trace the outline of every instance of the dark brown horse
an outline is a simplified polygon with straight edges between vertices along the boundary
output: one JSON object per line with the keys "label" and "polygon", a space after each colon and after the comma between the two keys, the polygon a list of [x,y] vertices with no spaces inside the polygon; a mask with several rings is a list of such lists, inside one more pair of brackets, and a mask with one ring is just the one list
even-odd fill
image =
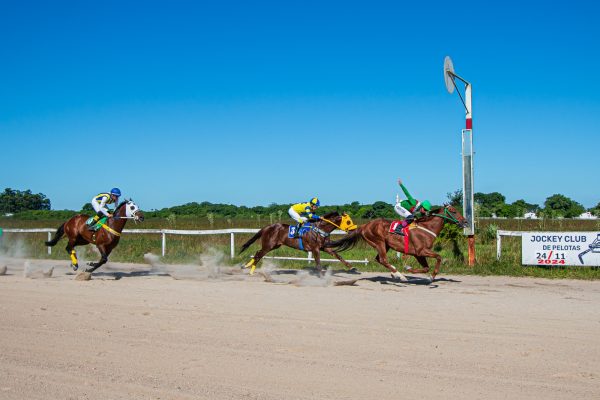
{"label": "dark brown horse", "polygon": [[69,241],[65,249],[71,258],[73,270],[79,269],[78,261],[74,247],[80,245],[95,244],[101,255],[101,259],[97,263],[91,262],[87,264],[92,267],[85,272],[92,272],[107,262],[109,255],[119,242],[121,233],[128,219],[132,219],[136,221],[143,221],[144,216],[132,199],[119,204],[116,208],[113,216],[108,218],[107,223],[103,225],[98,231],[94,232],[89,230],[86,223],[89,216],[81,214],[73,217],[59,227],[56,232],[52,240],[45,242],[46,246],[55,246],[65,233]]}
{"label": "dark brown horse", "polygon": [[323,250],[340,260],[349,270],[353,267],[333,250],[323,247],[328,240],[330,233],[337,228],[346,231],[356,230],[356,226],[352,221],[349,215],[345,213],[332,212],[325,215],[319,220],[313,224],[313,229],[301,236],[301,238],[289,238],[288,235],[290,225],[287,224],[277,223],[264,227],[242,246],[240,254],[259,238],[261,238],[261,249],[257,251],[250,261],[243,266],[243,268],[251,268],[250,274],[253,274],[257,264],[267,253],[284,245],[296,249],[301,249],[305,251],[311,251],[316,262],[316,267],[321,275],[323,271],[321,265],[320,250]]}
{"label": "dark brown horse", "polygon": [[446,222],[454,223],[461,227],[465,227],[467,223],[465,219],[454,207],[447,205],[431,212],[426,216],[417,219],[413,224],[409,225],[408,245],[405,249],[405,236],[394,234],[389,232],[392,221],[384,219],[374,220],[360,227],[355,231],[340,240],[326,243],[326,247],[337,251],[343,251],[351,248],[362,239],[379,252],[374,259],[391,271],[392,277],[404,281],[408,279],[387,261],[387,253],[390,248],[403,253],[414,256],[422,267],[421,269],[408,269],[415,273],[428,273],[430,268],[427,261],[427,257],[436,259],[436,264],[432,276],[432,281],[438,273],[441,262],[441,256],[432,251],[434,241]]}

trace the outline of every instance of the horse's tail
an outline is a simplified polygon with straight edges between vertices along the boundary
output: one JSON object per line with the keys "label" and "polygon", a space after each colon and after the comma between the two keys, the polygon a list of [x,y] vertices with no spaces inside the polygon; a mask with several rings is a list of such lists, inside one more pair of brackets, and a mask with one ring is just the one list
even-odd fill
{"label": "horse's tail", "polygon": [[252,238],[242,245],[242,247],[239,253],[240,254],[244,252],[247,248],[259,238],[260,238],[263,232],[264,228],[258,231]]}
{"label": "horse's tail", "polygon": [[361,228],[359,228],[354,231],[346,235],[341,239],[336,241],[332,241],[325,244],[325,247],[331,249],[335,251],[343,251],[351,249],[363,238],[361,232]]}
{"label": "horse's tail", "polygon": [[46,241],[45,244],[47,246],[52,246],[56,245],[59,240],[61,239],[64,234],[64,224],[65,226],[64,222],[57,230],[54,236],[50,241]]}

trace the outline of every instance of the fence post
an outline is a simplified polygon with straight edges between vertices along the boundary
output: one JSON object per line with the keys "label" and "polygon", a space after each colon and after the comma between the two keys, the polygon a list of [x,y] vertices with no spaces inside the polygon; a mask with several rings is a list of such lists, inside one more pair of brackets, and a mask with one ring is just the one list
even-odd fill
{"label": "fence post", "polygon": [[235,255],[235,249],[234,234],[232,231],[230,234],[230,253],[232,261]]}
{"label": "fence post", "polygon": [[166,236],[165,232],[162,232],[162,255],[164,258],[166,251]]}
{"label": "fence post", "polygon": [[[50,241],[52,237],[52,233],[50,232],[48,232],[48,241]],[[48,251],[47,249],[48,255],[51,255],[51,246],[48,246]]]}
{"label": "fence post", "polygon": [[501,255],[501,236],[499,231],[497,231],[497,243],[496,247],[497,253],[497,259],[499,262]]}

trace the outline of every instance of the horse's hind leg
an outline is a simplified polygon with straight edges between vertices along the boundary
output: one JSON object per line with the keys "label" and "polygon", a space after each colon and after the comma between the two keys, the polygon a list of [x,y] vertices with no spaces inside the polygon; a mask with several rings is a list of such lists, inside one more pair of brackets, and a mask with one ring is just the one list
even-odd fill
{"label": "horse's hind leg", "polygon": [[371,244],[376,249],[378,253],[375,259],[377,262],[386,267],[390,271],[393,278],[398,279],[403,282],[405,282],[409,280],[392,265],[388,262],[387,255],[387,251],[389,248],[383,243],[375,245]]}
{"label": "horse's hind leg", "polygon": [[78,261],[74,247],[75,247],[75,242],[71,240],[70,239],[65,249],[69,255],[71,260],[71,265],[73,270],[76,271],[78,270]]}
{"label": "horse's hind leg", "polygon": [[258,251],[255,254],[251,259],[251,260],[244,265],[243,268],[250,268],[250,273],[248,274],[253,275],[256,267],[258,263],[267,253],[276,248],[281,247],[279,246],[275,246],[277,247],[267,249],[266,251],[263,247]]}

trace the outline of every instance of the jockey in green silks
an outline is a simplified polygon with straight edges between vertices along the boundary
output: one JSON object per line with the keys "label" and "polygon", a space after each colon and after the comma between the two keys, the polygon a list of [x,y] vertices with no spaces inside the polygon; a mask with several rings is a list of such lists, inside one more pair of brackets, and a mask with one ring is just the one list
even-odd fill
{"label": "jockey in green silks", "polygon": [[396,227],[395,234],[403,235],[402,229],[411,224],[415,218],[415,214],[424,214],[431,210],[431,204],[427,199],[421,202],[411,196],[406,187],[402,184],[402,180],[398,178],[398,184],[407,198],[407,199],[400,202],[398,198],[394,208],[396,213],[405,218],[401,226]]}

